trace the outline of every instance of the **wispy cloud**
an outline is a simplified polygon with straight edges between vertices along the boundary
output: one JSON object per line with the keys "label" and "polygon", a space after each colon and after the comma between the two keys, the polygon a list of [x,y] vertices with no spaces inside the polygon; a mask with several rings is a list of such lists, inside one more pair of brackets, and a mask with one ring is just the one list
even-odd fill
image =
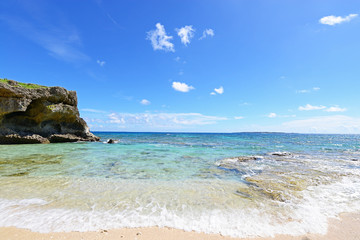
{"label": "wispy cloud", "polygon": [[178,56],[174,58],[174,62],[175,61],[179,63],[186,64],[186,61],[182,60],[180,60],[182,59]]}
{"label": "wispy cloud", "polygon": [[129,126],[140,125],[143,127],[162,128],[175,128],[185,126],[190,126],[203,125],[214,124],[220,121],[229,119],[225,117],[211,116],[205,115],[198,113],[112,113],[108,115],[109,123],[113,123],[118,124]]}
{"label": "wispy cloud", "polygon": [[339,115],[333,116],[326,116],[314,117],[306,119],[300,120],[296,120],[283,123],[281,126],[277,128],[281,131],[291,132],[308,133],[360,133],[360,119],[347,116]]}
{"label": "wispy cloud", "polygon": [[296,93],[309,93],[318,91],[321,89],[318,87],[314,87],[310,89],[307,89],[297,90]]}
{"label": "wispy cloud", "polygon": [[252,104],[247,102],[243,102],[238,105],[240,106],[248,106]]}
{"label": "wispy cloud", "polygon": [[358,118],[342,115],[333,115],[329,116],[323,116],[313,117],[295,120],[283,122],[282,124],[267,126],[253,125],[250,127],[256,131],[284,132],[303,133],[338,133],[342,134],[346,133],[355,134],[360,134],[360,118]]}
{"label": "wispy cloud", "polygon": [[179,29],[175,29],[177,33],[180,38],[182,43],[186,46],[189,44],[191,39],[193,38],[195,30],[191,25],[187,26],[186,26]]}
{"label": "wispy cloud", "polygon": [[97,63],[102,67],[107,63],[105,61],[97,60]]}
{"label": "wispy cloud", "polygon": [[121,28],[117,21],[107,12],[106,11],[106,15],[110,20],[110,21],[116,25],[117,27]]}
{"label": "wispy cloud", "polygon": [[322,106],[324,105],[315,106],[308,104],[304,105],[306,106],[299,106],[298,110],[299,109],[301,111],[305,111],[318,110],[322,110],[328,112],[343,112],[347,110],[346,108],[341,108],[338,106],[337,105],[330,107]]}
{"label": "wispy cloud", "polygon": [[293,114],[291,115],[281,115],[274,113],[269,113],[267,116],[267,117],[272,118],[293,118],[297,116]]}
{"label": "wispy cloud", "polygon": [[321,105],[317,106],[309,105],[311,104],[307,104],[304,106],[299,106],[298,110],[302,111],[306,111],[317,110],[326,109],[326,107]]}
{"label": "wispy cloud", "polygon": [[115,113],[112,113],[108,115],[109,119],[108,123],[109,122],[110,123],[121,124],[125,124],[125,122],[124,118],[120,115]]}
{"label": "wispy cloud", "polygon": [[339,106],[332,106],[334,107],[330,107],[324,110],[327,112],[344,112],[348,109],[344,108],[340,108]]}
{"label": "wispy cloud", "polygon": [[275,113],[269,113],[268,116],[269,118],[273,118],[277,117],[277,114]]}
{"label": "wispy cloud", "polygon": [[215,34],[213,29],[206,29],[205,31],[204,29],[202,36],[198,39],[201,40],[207,37],[208,36],[209,36],[213,37]]}
{"label": "wispy cloud", "polygon": [[70,62],[86,61],[91,59],[79,49],[81,46],[81,40],[79,35],[76,29],[72,26],[68,25],[60,26],[48,24],[32,24],[33,20],[18,18],[8,15],[0,15],[0,21],[4,22],[14,31],[18,33],[32,41],[47,50],[50,56],[54,57],[58,59]]}
{"label": "wispy cloud", "polygon": [[147,39],[151,41],[152,46],[154,50],[161,50],[174,52],[174,44],[169,41],[171,41],[173,37],[171,36],[166,35],[166,32],[164,26],[159,23],[156,24],[156,29],[154,30],[149,31],[147,34]]}
{"label": "wispy cloud", "polygon": [[344,22],[348,22],[357,17],[359,15],[357,14],[350,14],[344,17],[331,15],[330,16],[326,16],[320,19],[319,22],[322,24],[329,25],[334,26],[332,25],[340,24]]}
{"label": "wispy cloud", "polygon": [[172,84],[172,88],[176,90],[176,91],[185,92],[189,92],[191,90],[196,89],[192,86],[190,86],[185,83],[177,82],[173,82]]}
{"label": "wispy cloud", "polygon": [[302,90],[297,90],[296,93],[310,93],[311,91],[312,90],[304,89]]}
{"label": "wispy cloud", "polygon": [[105,8],[105,7],[102,1],[100,0],[95,0],[95,1],[98,5],[102,11],[113,24],[117,27],[121,29],[123,29],[123,27],[121,27],[119,23],[115,20]]}
{"label": "wispy cloud", "polygon": [[105,111],[101,110],[86,108],[82,109],[79,110],[85,112],[98,113],[107,113]]}
{"label": "wispy cloud", "polygon": [[242,116],[235,116],[234,119],[239,120],[244,119],[244,117]]}
{"label": "wispy cloud", "polygon": [[150,101],[146,99],[143,99],[139,102],[143,105],[149,105],[152,103]]}

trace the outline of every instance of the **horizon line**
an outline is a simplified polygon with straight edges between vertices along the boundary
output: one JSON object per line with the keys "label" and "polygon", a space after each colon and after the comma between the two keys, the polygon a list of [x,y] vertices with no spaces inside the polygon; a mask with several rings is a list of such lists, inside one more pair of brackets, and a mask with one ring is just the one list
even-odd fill
{"label": "horizon line", "polygon": [[360,133],[302,133],[292,132],[288,132],[260,131],[254,131],[234,132],[185,132],[167,131],[91,131],[89,132],[96,133],[161,133],[188,134],[230,134],[249,133],[253,133],[272,134],[295,134],[314,135],[360,135]]}

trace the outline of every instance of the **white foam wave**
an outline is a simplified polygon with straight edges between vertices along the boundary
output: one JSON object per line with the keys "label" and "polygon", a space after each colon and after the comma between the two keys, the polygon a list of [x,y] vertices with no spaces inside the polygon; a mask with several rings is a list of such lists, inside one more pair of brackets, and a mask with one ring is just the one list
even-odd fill
{"label": "white foam wave", "polygon": [[[325,234],[327,230],[327,221],[329,217],[336,217],[339,213],[360,211],[360,180],[346,177],[339,182],[327,185],[313,186],[304,191],[303,198],[284,203],[276,202],[271,203],[274,205],[279,204],[274,210],[270,211],[267,206],[263,208],[228,206],[221,209],[215,207],[206,209],[192,205],[181,204],[174,208],[169,207],[169,203],[159,203],[155,199],[145,204],[140,195],[136,202],[140,203],[120,209],[115,208],[105,209],[93,205],[89,210],[82,210],[75,208],[59,208],[49,207],[50,203],[42,199],[26,199],[18,200],[0,199],[0,227],[14,226],[21,228],[27,228],[39,232],[95,231],[101,229],[109,229],[127,227],[149,227],[153,226],[178,228],[188,231],[195,231],[209,233],[216,233],[236,237],[274,236],[276,234],[283,234],[300,235],[308,233],[314,233]],[[276,211],[280,208],[284,211]]]}

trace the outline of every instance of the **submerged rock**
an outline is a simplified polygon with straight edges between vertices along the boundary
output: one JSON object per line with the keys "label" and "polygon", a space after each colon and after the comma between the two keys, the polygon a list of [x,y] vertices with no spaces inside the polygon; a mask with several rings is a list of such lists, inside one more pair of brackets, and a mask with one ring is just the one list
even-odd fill
{"label": "submerged rock", "polygon": [[85,121],[80,117],[77,105],[77,97],[75,91],[69,91],[61,87],[48,87],[32,84],[26,84],[4,79],[0,79],[0,144],[40,143],[59,142],[90,141],[97,141],[100,139],[91,133]]}
{"label": "submerged rock", "polygon": [[226,168],[230,167],[235,166],[240,163],[243,162],[258,160],[263,159],[263,157],[261,156],[240,156],[238,157],[226,158],[221,160],[217,162],[216,163],[217,166],[222,167],[226,167]]}
{"label": "submerged rock", "polygon": [[249,198],[249,199],[253,198],[253,196],[247,193],[243,192],[239,190],[236,190],[234,193],[234,194],[244,198]]}
{"label": "submerged rock", "polygon": [[269,154],[269,155],[276,156],[291,156],[294,154],[287,152],[272,152],[270,153]]}
{"label": "submerged rock", "polygon": [[106,143],[111,144],[117,143],[114,141],[116,140],[110,139],[109,140],[108,139]]}
{"label": "submerged rock", "polygon": [[299,196],[298,193],[306,189],[306,187],[310,184],[305,180],[296,176],[279,175],[265,174],[260,174],[249,177],[246,177],[245,180],[247,184],[247,188],[241,188],[237,190],[237,195],[244,197],[245,196],[250,196],[254,198],[263,196],[271,199],[277,201],[284,202],[291,199],[294,196]]}

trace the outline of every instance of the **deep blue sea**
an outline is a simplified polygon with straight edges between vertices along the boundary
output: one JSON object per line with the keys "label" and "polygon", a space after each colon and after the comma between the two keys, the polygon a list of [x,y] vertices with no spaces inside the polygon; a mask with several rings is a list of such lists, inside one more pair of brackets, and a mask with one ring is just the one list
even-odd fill
{"label": "deep blue sea", "polygon": [[[147,227],[152,226],[167,227],[240,237],[265,236],[284,234],[326,233],[328,220],[343,212],[358,212],[360,208],[360,135],[328,135],[272,133],[234,133],[230,134],[196,133],[113,133],[95,132],[102,142],[88,142],[28,145],[0,145],[0,226],[14,226],[40,232],[61,231],[90,231],[126,227]],[[116,139],[116,144],[105,144],[108,139]]]}

